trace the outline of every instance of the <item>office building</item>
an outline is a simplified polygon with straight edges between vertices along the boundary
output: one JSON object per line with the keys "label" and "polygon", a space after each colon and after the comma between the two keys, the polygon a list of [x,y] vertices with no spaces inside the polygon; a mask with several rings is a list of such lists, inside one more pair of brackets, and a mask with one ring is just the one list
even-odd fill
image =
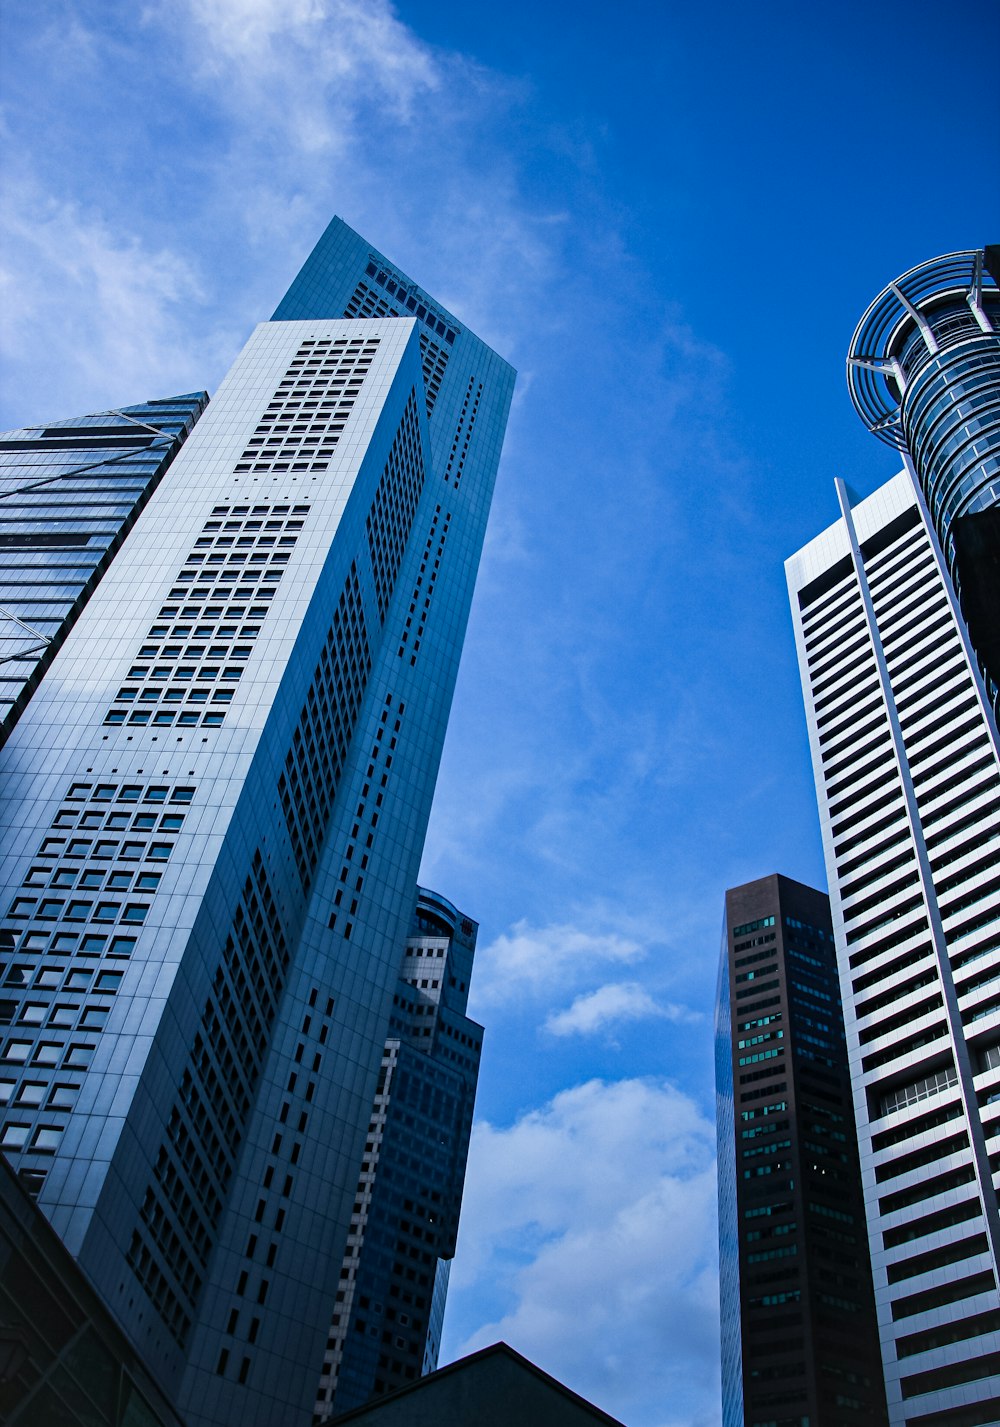
{"label": "office building", "polygon": [[418,867],[513,384],[512,369],[342,222],[334,219],[272,320],[259,325],[109,566],[1,752],[0,863],[7,1028],[0,1048],[1,1144],[51,1223],[111,1307],[190,1426],[304,1419],[312,1412],[405,943],[415,904]]}
{"label": "office building", "polygon": [[716,1016],[721,1318],[723,1350],[723,1420],[726,1427],[792,1427],[801,1424],[885,1424],[886,1418],[863,1201],[829,901],[825,894],[780,875],[773,875],[727,891]]}
{"label": "office building", "polygon": [[890,1421],[914,1427],[967,1427],[1000,1420],[1000,1239],[996,1187],[1000,1164],[1000,767],[996,731],[945,563],[909,471],[905,470],[858,503],[836,482],[842,517],[786,563],[831,897]]}
{"label": "office building", "polygon": [[200,392],[0,434],[0,739],[2,743],[101,576],[207,403],[207,393]]}
{"label": "office building", "polygon": [[874,435],[903,452],[958,595],[995,712],[1000,708],[1000,290],[1000,246],[950,254],[918,265],[888,285],[867,309],[852,339],[848,359],[848,386],[856,409]]}
{"label": "office building", "polygon": [[437,1367],[449,1270],[455,1247],[484,1029],[466,1016],[477,926],[440,895],[420,889],[411,929],[405,945],[362,1159],[358,1171],[355,1200],[314,1414],[317,1422],[398,1388]]}

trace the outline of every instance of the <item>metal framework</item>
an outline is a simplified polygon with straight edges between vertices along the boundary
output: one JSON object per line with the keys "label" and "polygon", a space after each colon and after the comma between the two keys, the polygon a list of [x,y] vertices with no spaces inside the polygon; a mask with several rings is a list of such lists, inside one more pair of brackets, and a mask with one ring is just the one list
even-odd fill
{"label": "metal framework", "polygon": [[[900,418],[900,406],[908,381],[901,359],[903,348],[918,331],[929,359],[941,349],[974,335],[1000,333],[1000,322],[985,309],[984,298],[998,299],[998,285],[984,266],[984,249],[974,249],[945,255],[916,266],[888,285],[869,306],[858,325],[851,342],[847,362],[847,380],[852,403],[867,427],[884,442],[902,450],[906,445]],[[964,330],[935,331],[933,312],[956,301],[966,305],[973,320]]]}

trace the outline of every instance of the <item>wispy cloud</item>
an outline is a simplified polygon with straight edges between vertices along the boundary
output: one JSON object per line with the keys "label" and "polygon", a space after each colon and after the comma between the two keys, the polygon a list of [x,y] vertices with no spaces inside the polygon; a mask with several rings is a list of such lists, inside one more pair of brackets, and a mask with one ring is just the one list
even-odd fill
{"label": "wispy cloud", "polygon": [[[713,1364],[717,1346],[717,1296],[713,1248],[715,1204],[714,1129],[689,1098],[664,1082],[632,1079],[609,1083],[593,1080],[565,1091],[505,1129],[482,1123],[474,1130],[459,1252],[454,1269],[448,1347],[456,1356],[502,1338],[579,1391],[629,1419],[629,1406],[647,1421],[716,1423],[718,1390]],[[495,1287],[489,1320],[463,1339],[463,1326],[476,1319],[471,1289],[482,1295],[490,1281]]]}
{"label": "wispy cloud", "polygon": [[[5,311],[2,358],[8,373],[7,401],[22,406],[24,422],[60,418],[107,404],[108,389],[114,390],[120,404],[192,388],[192,374],[198,372],[198,340],[192,336],[191,311],[205,298],[200,276],[190,260],[165,244],[151,245],[137,234],[113,228],[94,207],[48,196],[27,178],[10,183],[0,227],[3,256],[0,266],[0,293]],[[57,395],[53,396],[52,367],[58,366]]]}
{"label": "wispy cloud", "polygon": [[590,1035],[623,1023],[660,1018],[674,1023],[701,1019],[694,1013],[680,1005],[658,1002],[640,983],[634,982],[607,983],[591,992],[578,996],[567,1009],[550,1014],[545,1023],[545,1029],[555,1036]]}
{"label": "wispy cloud", "polygon": [[476,953],[475,997],[477,1004],[488,1005],[528,999],[593,974],[595,968],[608,964],[630,964],[640,961],[646,953],[642,942],[616,932],[587,931],[570,924],[534,926],[523,920]]}

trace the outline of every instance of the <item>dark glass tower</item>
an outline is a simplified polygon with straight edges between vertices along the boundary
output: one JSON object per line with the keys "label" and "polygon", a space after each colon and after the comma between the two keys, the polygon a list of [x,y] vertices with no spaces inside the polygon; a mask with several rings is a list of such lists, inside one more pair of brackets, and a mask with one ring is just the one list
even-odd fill
{"label": "dark glass tower", "polygon": [[421,888],[403,956],[357,1184],[356,1198],[316,1404],[317,1422],[402,1386],[437,1367],[450,1265],[455,1249],[484,1029],[466,1016],[477,926],[440,895]]}
{"label": "dark glass tower", "polygon": [[995,711],[1000,707],[1000,540],[997,518],[1000,494],[1000,248],[955,252],[919,265],[888,285],[867,309],[853,337],[848,358],[848,384],[855,407],[873,434],[906,453],[955,586]]}
{"label": "dark glass tower", "polygon": [[728,1427],[842,1427],[887,1422],[829,899],[822,893],[777,874],[727,891],[716,1023],[724,1424]]}
{"label": "dark glass tower", "polygon": [[208,403],[207,393],[199,392],[0,434],[0,745],[4,740],[130,528]]}

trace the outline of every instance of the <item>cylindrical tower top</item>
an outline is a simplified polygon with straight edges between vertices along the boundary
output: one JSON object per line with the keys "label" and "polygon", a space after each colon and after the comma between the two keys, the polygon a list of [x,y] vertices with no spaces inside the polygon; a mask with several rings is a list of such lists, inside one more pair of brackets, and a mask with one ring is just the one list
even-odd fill
{"label": "cylindrical tower top", "polygon": [[853,404],[868,428],[886,443],[902,449],[907,445],[899,410],[908,386],[921,369],[943,349],[985,335],[1000,335],[1000,293],[997,276],[1000,271],[1000,251],[995,247],[951,253],[918,265],[888,285],[870,305],[858,325],[851,342],[847,362],[848,385]]}

